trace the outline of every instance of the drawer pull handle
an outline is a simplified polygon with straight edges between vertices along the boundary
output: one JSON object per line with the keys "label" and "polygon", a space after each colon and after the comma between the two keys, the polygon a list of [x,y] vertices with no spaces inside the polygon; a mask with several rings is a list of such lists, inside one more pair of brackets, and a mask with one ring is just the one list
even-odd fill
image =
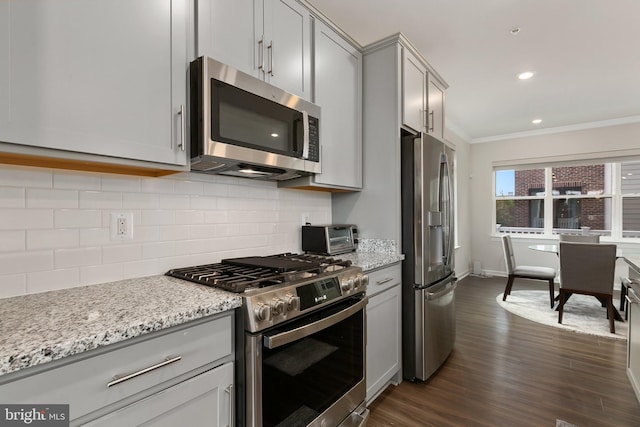
{"label": "drawer pull handle", "polygon": [[108,383],[107,386],[108,388],[116,385],[149,372],[160,368],[175,362],[181,360],[182,356],[177,356],[172,358],[170,357],[165,358],[165,360],[159,363],[136,372],[130,374],[122,375],[116,375],[113,380]]}
{"label": "drawer pull handle", "polygon": [[234,393],[234,388],[233,384],[230,384],[225,390],[229,395],[229,422],[228,427],[233,427],[235,424],[235,407],[234,402],[235,398]]}
{"label": "drawer pull handle", "polygon": [[393,277],[387,277],[387,278],[376,281],[377,286],[378,285],[381,285],[390,281],[393,280]]}

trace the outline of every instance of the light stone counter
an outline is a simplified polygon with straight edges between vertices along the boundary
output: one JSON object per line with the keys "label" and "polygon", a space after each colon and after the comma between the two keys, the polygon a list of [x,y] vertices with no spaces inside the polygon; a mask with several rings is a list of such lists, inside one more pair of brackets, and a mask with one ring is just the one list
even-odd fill
{"label": "light stone counter", "polygon": [[400,262],[404,259],[404,255],[384,253],[375,253],[353,252],[351,253],[343,254],[335,256],[337,258],[348,260],[354,265],[362,268],[365,272],[390,265],[395,263]]}
{"label": "light stone counter", "polygon": [[29,295],[0,299],[0,375],[48,362],[211,315],[234,309],[242,304],[242,298],[235,294],[165,276],[151,276],[97,285],[93,285]]}
{"label": "light stone counter", "polygon": [[377,268],[381,268],[395,263],[400,262],[404,259],[404,255],[397,253],[396,243],[392,240],[374,239],[360,239],[357,252],[338,255],[335,257],[341,259],[350,260],[352,264],[360,267],[365,271],[369,271]]}

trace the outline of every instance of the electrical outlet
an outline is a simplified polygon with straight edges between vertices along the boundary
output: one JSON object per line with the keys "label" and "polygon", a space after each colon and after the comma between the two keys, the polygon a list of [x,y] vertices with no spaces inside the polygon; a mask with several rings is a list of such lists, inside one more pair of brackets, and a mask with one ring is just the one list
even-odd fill
{"label": "electrical outlet", "polygon": [[110,233],[111,239],[116,241],[121,240],[133,240],[133,213],[129,212],[119,212],[117,213],[111,213],[110,218]]}
{"label": "electrical outlet", "polygon": [[301,222],[303,226],[306,225],[310,224],[310,214],[308,213],[302,213],[301,216]]}

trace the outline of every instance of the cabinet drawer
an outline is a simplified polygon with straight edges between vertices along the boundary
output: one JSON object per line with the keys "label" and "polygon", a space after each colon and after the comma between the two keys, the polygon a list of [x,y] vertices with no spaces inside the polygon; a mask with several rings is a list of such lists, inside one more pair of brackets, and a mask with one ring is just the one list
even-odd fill
{"label": "cabinet drawer", "polygon": [[401,264],[399,263],[391,266],[366,272],[369,277],[369,282],[367,288],[367,295],[370,297],[401,283],[402,274],[401,269]]}
{"label": "cabinet drawer", "polygon": [[[56,367],[15,381],[2,386],[6,403],[63,404],[70,404],[70,416],[72,420],[98,409],[114,403],[224,357],[232,353],[232,315],[188,327],[181,326],[152,334],[141,339],[132,339],[130,345],[114,345],[115,349],[110,351],[109,346],[90,352],[68,361],[52,362]],[[120,382],[114,381],[126,376],[131,377]]]}

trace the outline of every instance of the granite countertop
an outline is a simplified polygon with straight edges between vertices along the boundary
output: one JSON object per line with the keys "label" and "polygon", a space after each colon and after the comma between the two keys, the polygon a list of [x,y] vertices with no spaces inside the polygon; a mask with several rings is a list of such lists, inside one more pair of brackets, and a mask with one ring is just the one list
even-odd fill
{"label": "granite countertop", "polygon": [[404,259],[404,255],[389,253],[359,252],[353,252],[351,253],[337,255],[336,258],[350,260],[352,264],[361,267],[365,271],[369,271],[378,268],[384,267],[401,261]]}
{"label": "granite countertop", "polygon": [[48,362],[211,315],[241,307],[242,299],[239,295],[165,276],[151,276],[97,285],[86,286],[36,294],[0,299],[0,375]]}

